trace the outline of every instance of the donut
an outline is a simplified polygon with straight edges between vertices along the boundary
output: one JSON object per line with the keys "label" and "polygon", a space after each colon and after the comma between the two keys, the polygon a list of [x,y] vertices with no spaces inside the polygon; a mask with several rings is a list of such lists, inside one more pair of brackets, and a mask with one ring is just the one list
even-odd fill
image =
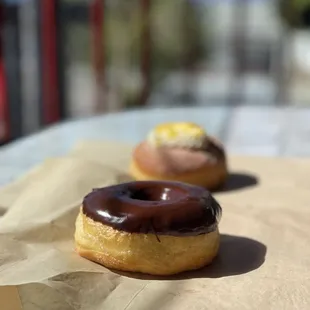
{"label": "donut", "polygon": [[85,258],[98,263],[108,268],[124,271],[136,272],[162,276],[176,274],[184,271],[198,269],[211,263],[218,253],[220,238],[218,227],[222,211],[221,207],[218,203],[206,189],[188,184],[178,182],[158,181],[135,181],[103,188],[95,189],[85,197],[76,220],[75,239],[75,247],[78,254]]}
{"label": "donut", "polygon": [[129,171],[134,180],[143,180],[178,181],[204,187],[210,190],[216,190],[224,184],[228,175],[225,152],[221,143],[213,137],[207,134],[201,127],[196,124],[187,122],[167,123],[158,125],[148,134],[147,138],[135,147],[133,153]]}

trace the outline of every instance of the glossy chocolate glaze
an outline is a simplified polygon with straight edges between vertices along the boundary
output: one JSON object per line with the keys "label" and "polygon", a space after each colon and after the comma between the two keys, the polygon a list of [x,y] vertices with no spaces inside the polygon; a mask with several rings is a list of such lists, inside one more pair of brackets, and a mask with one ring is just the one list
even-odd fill
{"label": "glossy chocolate glaze", "polygon": [[95,221],[99,222],[112,227],[118,230],[134,233],[153,233],[157,235],[163,235],[184,236],[204,234],[215,230],[221,217],[222,210],[220,206],[217,202],[206,189],[199,187],[177,182],[145,181],[139,181],[137,182],[131,182],[94,190],[84,198],[82,210],[84,214]]}

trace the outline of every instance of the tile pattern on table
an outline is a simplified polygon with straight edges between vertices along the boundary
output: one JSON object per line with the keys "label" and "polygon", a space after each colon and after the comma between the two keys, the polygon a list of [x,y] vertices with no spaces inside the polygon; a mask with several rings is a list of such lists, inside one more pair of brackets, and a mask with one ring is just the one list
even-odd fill
{"label": "tile pattern on table", "polygon": [[283,134],[286,121],[287,109],[281,108],[281,109],[274,107],[240,107],[234,109],[232,113],[227,132],[226,145],[229,151],[236,154],[268,156],[277,156],[281,155],[281,151],[285,142]]}
{"label": "tile pattern on table", "polygon": [[283,155],[286,156],[301,157],[310,156],[310,109],[298,108],[289,110],[291,111],[288,114],[288,121],[285,127],[285,132],[286,142],[285,147],[283,151]]}
{"label": "tile pattern on table", "polygon": [[141,111],[132,111],[124,113],[113,114],[69,122],[55,126],[32,136],[17,141],[1,149],[0,156],[0,185],[7,183],[40,162],[49,157],[64,155],[77,141],[85,139],[92,139],[122,141],[130,143],[136,143],[143,139],[148,131],[159,122],[174,121],[194,121],[204,126],[209,133],[218,137],[224,142],[229,152],[235,154],[262,156],[310,156],[310,122],[310,109],[265,107],[240,107],[230,108],[224,106],[220,107],[196,108],[148,109]]}

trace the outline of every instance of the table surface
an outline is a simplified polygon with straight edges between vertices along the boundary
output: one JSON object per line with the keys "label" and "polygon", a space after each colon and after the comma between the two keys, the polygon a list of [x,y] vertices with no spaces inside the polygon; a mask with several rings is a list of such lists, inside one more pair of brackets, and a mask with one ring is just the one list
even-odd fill
{"label": "table surface", "polygon": [[92,139],[110,140],[136,143],[142,140],[150,129],[160,122],[181,120],[186,121],[193,121],[204,126],[208,133],[217,136],[225,145],[228,151],[232,154],[241,155],[299,157],[310,156],[310,109],[306,108],[282,107],[235,107],[216,106],[205,108],[148,109],[140,111],[131,111],[94,117],[86,119],[76,120],[53,126],[36,134],[19,140],[0,149],[0,185],[3,185],[14,179],[45,159],[49,157],[63,155],[79,140]]}

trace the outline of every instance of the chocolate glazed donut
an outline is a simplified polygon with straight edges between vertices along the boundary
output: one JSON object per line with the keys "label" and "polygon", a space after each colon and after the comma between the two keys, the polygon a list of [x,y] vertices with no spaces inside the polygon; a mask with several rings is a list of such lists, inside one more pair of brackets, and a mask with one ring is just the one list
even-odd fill
{"label": "chocolate glazed donut", "polygon": [[154,233],[158,235],[170,235],[174,236],[197,235],[212,232],[216,227],[221,215],[221,207],[211,195],[209,192],[202,188],[185,184],[186,183],[147,181],[126,183],[101,189],[96,189],[91,193],[86,196],[83,202],[83,213],[95,221],[100,222],[115,229],[132,233]]}
{"label": "chocolate glazed donut", "polygon": [[222,210],[220,206],[208,191],[203,188],[179,182],[141,181],[121,184],[99,189],[95,189],[85,197],[77,219],[75,236],[77,252],[82,256],[99,263],[107,267],[121,270],[147,273],[157,275],[168,275],[199,268],[212,262],[218,251],[219,243],[219,237],[218,224],[220,220]]}

